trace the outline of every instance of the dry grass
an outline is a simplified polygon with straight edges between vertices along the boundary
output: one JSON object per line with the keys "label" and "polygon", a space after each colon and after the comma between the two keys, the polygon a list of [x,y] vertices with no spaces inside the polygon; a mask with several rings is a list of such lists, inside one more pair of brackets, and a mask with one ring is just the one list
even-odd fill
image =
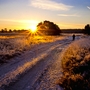
{"label": "dry grass", "polygon": [[88,39],[84,39],[77,41],[73,43],[68,47],[63,56],[62,61],[63,75],[59,81],[58,80],[58,84],[64,88],[64,90],[90,90],[90,76],[89,78],[90,74],[90,40]]}
{"label": "dry grass", "polygon": [[[45,37],[41,36],[28,36],[28,34],[23,35],[25,34],[22,34],[18,35],[8,35],[4,36],[6,35],[0,36],[0,63],[4,63],[8,62],[8,59],[12,58],[12,57],[20,55],[22,53],[24,53],[24,51],[30,50],[31,47],[35,45],[43,43],[47,43],[55,41],[57,39],[59,38],[57,37],[59,36],[43,36]],[[62,39],[64,37],[59,37],[60,38]]]}

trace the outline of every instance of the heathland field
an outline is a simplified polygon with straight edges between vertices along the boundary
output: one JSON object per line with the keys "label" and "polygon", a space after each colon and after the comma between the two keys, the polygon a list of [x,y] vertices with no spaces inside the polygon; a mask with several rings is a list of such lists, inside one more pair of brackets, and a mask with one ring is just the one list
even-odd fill
{"label": "heathland field", "polygon": [[[7,59],[9,59],[13,57],[14,56],[16,56],[24,52],[25,51],[30,50],[32,46],[33,46],[44,43],[52,42],[56,40],[57,39],[58,39],[57,35],[56,37],[51,36],[53,37],[49,36],[43,36],[45,37],[41,36],[29,36],[29,34],[25,33],[27,34],[23,33],[25,34],[21,33],[23,34],[13,33],[9,33],[7,34],[3,33],[1,34],[0,35],[0,63],[8,62],[7,61]],[[61,36],[60,39],[61,39],[65,37]]]}
{"label": "heathland field", "polygon": [[[48,90],[63,90],[63,88],[66,88],[66,90],[70,90],[70,88],[73,88],[74,83],[75,83],[77,88],[79,84],[74,81],[73,82],[73,86],[71,80],[75,79],[76,81],[83,82],[82,84],[82,85],[86,86],[81,90],[87,90],[85,87],[89,88],[89,86],[88,86],[83,84],[84,83],[83,79],[84,80],[89,80],[85,77],[90,74],[88,74],[89,68],[89,56],[90,56],[89,52],[90,52],[89,38],[90,37],[79,34],[76,35],[75,41],[72,40],[72,34],[63,34],[59,36],[31,36],[28,34],[21,34],[5,35],[5,34],[0,36],[0,90],[43,90],[43,89]],[[66,79],[67,83],[64,83]],[[88,85],[89,85],[88,81],[87,82]],[[80,79],[81,81],[77,80]],[[67,84],[68,86],[68,87],[66,86]],[[83,70],[81,69],[84,68]],[[74,71],[74,75],[73,73]]]}

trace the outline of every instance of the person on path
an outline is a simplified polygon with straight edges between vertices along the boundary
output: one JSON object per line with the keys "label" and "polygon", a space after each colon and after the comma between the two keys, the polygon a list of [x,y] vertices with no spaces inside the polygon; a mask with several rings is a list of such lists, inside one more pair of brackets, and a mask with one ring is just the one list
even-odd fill
{"label": "person on path", "polygon": [[73,37],[73,42],[75,39],[75,34],[73,34],[72,39]]}

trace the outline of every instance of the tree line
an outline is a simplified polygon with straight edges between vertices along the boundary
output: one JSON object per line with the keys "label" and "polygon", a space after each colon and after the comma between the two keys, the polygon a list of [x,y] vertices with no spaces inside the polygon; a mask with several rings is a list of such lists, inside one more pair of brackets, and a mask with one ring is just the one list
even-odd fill
{"label": "tree line", "polygon": [[[59,35],[65,31],[66,30],[78,30],[76,31],[80,30],[79,31],[81,30],[81,34],[82,33],[89,35],[90,35],[90,24],[84,25],[86,26],[82,29],[60,29],[60,27],[56,24],[53,22],[45,20],[45,21],[38,23],[37,27],[37,31],[39,35],[41,32],[42,36],[43,34],[48,35]],[[4,33],[11,32],[9,33],[14,32],[25,32],[30,30],[21,29],[23,30],[18,30],[14,29],[14,30],[11,29],[7,30],[7,28],[2,29],[0,31],[2,33]],[[71,33],[72,33],[72,32],[71,31]]]}
{"label": "tree line", "polygon": [[0,31],[2,33],[6,33],[19,32],[24,32],[29,31],[24,29],[19,30],[21,29],[16,30],[18,29],[9,29],[9,30],[6,28],[2,29]]}

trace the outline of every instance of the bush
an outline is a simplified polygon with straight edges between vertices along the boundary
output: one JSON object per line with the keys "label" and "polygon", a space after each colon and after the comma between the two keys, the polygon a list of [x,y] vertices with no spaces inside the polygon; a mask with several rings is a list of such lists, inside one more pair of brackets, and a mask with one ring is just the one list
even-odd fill
{"label": "bush", "polygon": [[82,32],[85,34],[90,35],[90,25],[88,23],[85,27],[84,31]]}
{"label": "bush", "polygon": [[54,22],[52,22],[45,20],[45,21],[38,23],[37,27],[38,31],[39,34],[46,35],[60,35],[61,31],[58,25],[54,24]]}
{"label": "bush", "polygon": [[62,61],[63,75],[60,79],[58,83],[58,84],[64,88],[66,90],[90,90],[90,82],[89,84],[90,80],[90,76],[89,78],[90,74],[90,40],[88,39],[83,39],[78,41],[77,41],[73,43],[68,47],[63,56]]}

